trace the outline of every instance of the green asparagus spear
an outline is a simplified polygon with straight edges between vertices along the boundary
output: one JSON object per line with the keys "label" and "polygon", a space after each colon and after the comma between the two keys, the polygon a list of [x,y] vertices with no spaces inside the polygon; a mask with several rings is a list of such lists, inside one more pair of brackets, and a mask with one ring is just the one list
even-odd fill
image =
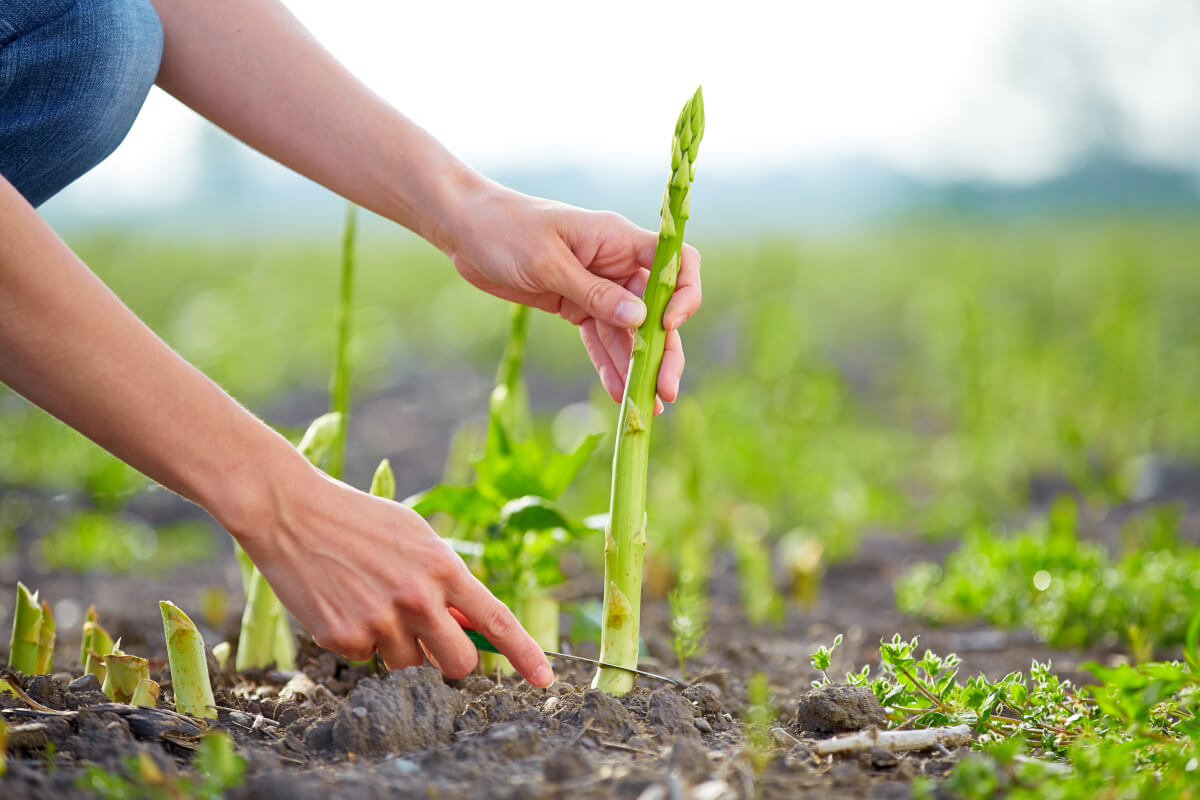
{"label": "green asparagus spear", "polygon": [[[610,506],[610,519],[605,542],[605,578],[600,661],[635,668],[638,662],[642,565],[645,546],[646,495],[649,442],[659,368],[662,361],[666,339],[663,316],[679,272],[685,222],[689,215],[689,194],[698,147],[704,132],[703,98],[699,87],[678,116],[672,143],[671,174],[663,201],[659,239],[644,297],[648,313],[637,334],[618,422]],[[625,695],[632,687],[633,676],[627,672],[601,667],[591,685],[614,695]]]}
{"label": "green asparagus spear", "polygon": [[188,616],[170,601],[161,601],[160,606],[167,646],[172,686],[177,711],[201,718],[217,718],[215,702],[210,681],[202,636]]}
{"label": "green asparagus spear", "polygon": [[42,616],[35,670],[36,674],[49,674],[52,670],[53,658],[56,641],[56,626],[52,611],[48,603],[44,601],[41,604]]}
{"label": "green asparagus spear", "polygon": [[373,476],[369,490],[370,495],[386,498],[384,499],[394,500],[396,495],[396,483],[395,476],[389,461],[386,457],[379,464]]}
{"label": "green asparagus spear", "polygon": [[37,592],[31,593],[24,583],[17,581],[17,598],[9,649],[9,666],[28,675],[36,673],[41,636],[43,611],[38,602]]}

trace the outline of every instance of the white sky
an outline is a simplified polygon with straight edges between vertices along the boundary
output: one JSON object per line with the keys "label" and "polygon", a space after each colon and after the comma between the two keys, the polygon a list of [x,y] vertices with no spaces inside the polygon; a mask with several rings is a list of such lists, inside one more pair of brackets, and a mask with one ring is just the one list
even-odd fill
{"label": "white sky", "polygon": [[[708,122],[703,157],[708,171],[762,170],[857,156],[877,157],[920,175],[1025,180],[1051,174],[1083,147],[1115,132],[1127,147],[1146,159],[1195,168],[1200,160],[1200,4],[1188,0],[830,0],[660,3],[654,2],[397,2],[393,0],[286,0],[287,4],[353,72],[469,162],[485,171],[569,165],[630,172],[661,168],[676,111],[698,82],[704,85]],[[156,89],[123,147],[70,192],[109,198],[132,194],[164,198],[188,186],[189,158],[204,123]],[[1068,101],[1099,96],[1117,127],[1096,124],[1095,114]]]}

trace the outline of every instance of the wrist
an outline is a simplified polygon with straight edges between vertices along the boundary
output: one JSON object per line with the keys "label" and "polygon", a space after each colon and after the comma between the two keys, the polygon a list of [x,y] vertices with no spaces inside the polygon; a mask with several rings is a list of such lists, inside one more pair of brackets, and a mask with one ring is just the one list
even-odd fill
{"label": "wrist", "polygon": [[197,492],[197,500],[249,553],[261,553],[285,525],[294,496],[310,492],[317,471],[286,439],[263,424],[252,439],[238,446],[236,458],[212,475],[210,481]]}
{"label": "wrist", "polygon": [[459,247],[469,209],[474,200],[496,185],[458,159],[422,129],[412,126],[407,135],[381,144],[377,151],[383,155],[377,159],[374,174],[376,189],[383,198],[382,207],[371,209],[413,231],[448,255],[452,255]]}

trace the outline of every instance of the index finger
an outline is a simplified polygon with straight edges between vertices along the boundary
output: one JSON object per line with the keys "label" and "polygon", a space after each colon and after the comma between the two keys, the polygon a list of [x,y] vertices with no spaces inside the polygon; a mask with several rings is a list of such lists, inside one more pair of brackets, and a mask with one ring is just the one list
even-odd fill
{"label": "index finger", "polygon": [[668,331],[676,329],[699,309],[702,297],[700,272],[701,258],[699,253],[694,247],[685,244],[682,249],[680,268],[677,278],[676,289],[664,313],[663,324]]}
{"label": "index finger", "polygon": [[468,573],[447,592],[446,598],[470,623],[473,628],[483,634],[510,661],[517,672],[533,685],[543,688],[549,687],[555,680],[553,671],[543,651],[519,623],[514,614],[489,591],[477,578]]}

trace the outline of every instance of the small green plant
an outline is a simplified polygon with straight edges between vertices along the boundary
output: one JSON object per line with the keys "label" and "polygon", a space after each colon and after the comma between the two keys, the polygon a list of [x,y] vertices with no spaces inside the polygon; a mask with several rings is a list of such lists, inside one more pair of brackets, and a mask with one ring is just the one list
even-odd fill
{"label": "small green plant", "polygon": [[[638,665],[642,572],[646,538],[646,500],[650,434],[656,400],[656,386],[666,341],[663,314],[674,291],[680,266],[685,224],[689,217],[690,191],[698,149],[704,133],[705,122],[702,93],[699,87],[680,112],[672,139],[671,176],[662,201],[659,238],[644,297],[647,315],[637,333],[617,425],[608,526],[605,535],[605,569],[600,661],[634,669]],[[628,693],[634,684],[631,672],[600,667],[592,682],[593,687],[618,696]]]}
{"label": "small green plant", "polygon": [[952,622],[980,618],[1002,627],[1028,626],[1041,638],[1058,646],[1085,646],[1093,643],[1126,641],[1146,654],[1154,648],[1182,643],[1192,612],[1200,603],[1200,548],[1179,540],[1175,533],[1177,516],[1172,509],[1154,511],[1149,519],[1137,520],[1127,530],[1127,537],[1138,537],[1135,546],[1114,562],[1101,545],[1078,538],[1075,502],[1067,497],[1057,503],[1044,523],[1008,537],[985,528],[971,529],[960,549],[947,558],[944,568],[930,564],[918,565],[897,586],[898,607],[933,622]]}
{"label": "small green plant", "polygon": [[217,713],[207,666],[204,644],[201,634],[187,615],[170,601],[161,601],[159,605],[163,620],[173,690],[177,712],[203,718],[217,718]]}
{"label": "small green plant", "polygon": [[671,591],[668,596],[673,647],[677,660],[681,680],[686,680],[686,662],[700,651],[708,625],[708,597],[692,583],[681,584]]}
{"label": "small green plant", "polygon": [[830,685],[832,681],[828,673],[832,660],[833,653],[843,640],[843,635],[839,633],[835,637],[831,646],[827,648],[824,645],[818,646],[818,650],[810,655],[810,660],[813,667],[822,673],[823,680],[813,682],[814,688]]}

